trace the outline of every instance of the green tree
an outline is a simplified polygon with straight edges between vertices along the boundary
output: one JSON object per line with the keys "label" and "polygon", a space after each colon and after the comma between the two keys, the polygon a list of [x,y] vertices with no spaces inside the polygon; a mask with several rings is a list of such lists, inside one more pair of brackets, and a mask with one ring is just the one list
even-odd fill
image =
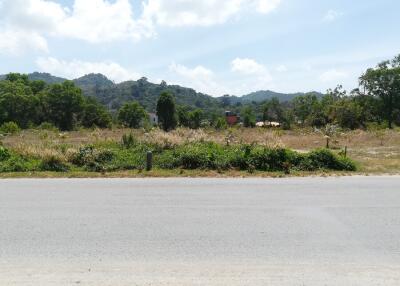
{"label": "green tree", "polygon": [[214,126],[215,129],[220,130],[227,129],[228,125],[226,119],[227,118],[222,117],[218,117],[214,122],[213,126]]}
{"label": "green tree", "polygon": [[6,80],[0,81],[0,124],[7,122],[16,122],[20,127],[24,128],[28,127],[32,123],[37,123],[39,113],[37,109],[39,105],[38,98],[34,95],[30,86],[26,82],[24,77],[20,78],[18,74],[11,74],[6,77]]}
{"label": "green tree", "polygon": [[174,97],[171,93],[165,92],[163,92],[158,100],[157,105],[157,114],[159,118],[159,122],[163,130],[167,132],[172,130],[175,129],[178,123],[177,113],[176,108]]}
{"label": "green tree", "polygon": [[387,120],[389,128],[393,128],[393,123],[395,115],[400,106],[400,55],[390,61],[381,62],[376,68],[369,68],[360,78],[360,85],[364,88],[367,93],[380,98],[382,105],[381,115]]}
{"label": "green tree", "polygon": [[295,117],[304,125],[306,121],[316,110],[319,106],[319,102],[317,97],[313,94],[305,94],[307,95],[296,97],[293,101],[293,112]]}
{"label": "green tree", "polygon": [[190,119],[189,114],[190,112],[188,107],[184,106],[178,106],[177,109],[177,113],[179,125],[185,127],[190,127]]}
{"label": "green tree", "polygon": [[199,129],[201,126],[202,121],[203,117],[203,113],[202,110],[198,109],[195,110],[189,113],[189,117],[190,127],[192,129]]}
{"label": "green tree", "polygon": [[284,110],[278,98],[272,98],[272,99],[268,101],[264,104],[263,113],[263,120],[266,121],[276,121],[280,123],[284,121],[285,117]]}
{"label": "green tree", "polygon": [[130,102],[123,105],[119,111],[118,116],[119,121],[126,126],[132,128],[139,128],[147,117],[147,113],[144,109],[138,102],[134,101],[135,102]]}
{"label": "green tree", "polygon": [[243,123],[244,127],[248,127],[253,128],[256,126],[256,117],[254,113],[252,108],[249,106],[247,107],[245,107],[242,112],[243,118]]}
{"label": "green tree", "polygon": [[83,107],[83,109],[81,121],[82,126],[89,128],[95,127],[104,128],[110,127],[112,122],[112,119],[110,114],[103,105],[100,104],[95,100],[91,98],[87,98],[85,103]]}
{"label": "green tree", "polygon": [[359,128],[362,124],[362,110],[361,106],[356,103],[352,98],[343,98],[343,99],[336,101],[334,105],[331,106],[330,111],[329,118],[330,116],[331,121],[343,128],[352,129]]}
{"label": "green tree", "polygon": [[77,122],[83,110],[84,101],[84,97],[81,90],[71,81],[67,81],[63,83],[51,85],[45,92],[44,96],[42,98],[42,104],[43,112],[48,120],[44,120],[52,123],[62,130],[72,130]]}

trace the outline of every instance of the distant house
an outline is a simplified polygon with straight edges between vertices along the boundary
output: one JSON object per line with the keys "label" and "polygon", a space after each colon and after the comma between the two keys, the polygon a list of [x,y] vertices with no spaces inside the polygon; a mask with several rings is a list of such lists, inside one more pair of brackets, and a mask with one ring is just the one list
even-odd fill
{"label": "distant house", "polygon": [[226,111],[225,113],[226,117],[226,122],[227,120],[228,125],[233,126],[237,124],[239,122],[240,118],[236,113],[230,111]]}
{"label": "distant house", "polygon": [[149,114],[150,123],[155,126],[156,126],[160,123],[159,122],[157,114],[153,113],[149,113],[148,116]]}
{"label": "distant house", "polygon": [[268,121],[264,122],[257,122],[256,125],[258,127],[266,127],[277,128],[281,127],[281,124],[278,122],[271,122]]}

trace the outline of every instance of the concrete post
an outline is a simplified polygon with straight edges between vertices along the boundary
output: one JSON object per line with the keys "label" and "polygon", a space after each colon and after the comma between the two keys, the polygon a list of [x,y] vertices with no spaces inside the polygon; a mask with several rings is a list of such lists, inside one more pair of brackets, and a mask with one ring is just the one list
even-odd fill
{"label": "concrete post", "polygon": [[153,167],[153,153],[150,151],[148,151],[147,154],[146,169],[147,171],[151,171]]}

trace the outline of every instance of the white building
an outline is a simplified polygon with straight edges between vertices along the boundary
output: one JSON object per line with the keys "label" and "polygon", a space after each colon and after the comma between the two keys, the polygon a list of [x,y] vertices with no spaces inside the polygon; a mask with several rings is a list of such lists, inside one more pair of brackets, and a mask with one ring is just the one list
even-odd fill
{"label": "white building", "polygon": [[281,124],[278,122],[271,122],[268,121],[264,122],[257,122],[256,125],[258,127],[272,127],[276,128],[281,127]]}

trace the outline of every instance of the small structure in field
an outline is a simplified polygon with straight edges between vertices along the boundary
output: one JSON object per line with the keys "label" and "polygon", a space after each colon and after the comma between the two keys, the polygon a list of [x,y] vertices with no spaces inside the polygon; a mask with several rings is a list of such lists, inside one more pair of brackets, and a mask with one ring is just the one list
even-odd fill
{"label": "small structure in field", "polygon": [[256,123],[256,127],[262,127],[273,128],[277,128],[281,127],[281,124],[278,122],[273,122],[267,121],[265,122],[258,122]]}
{"label": "small structure in field", "polygon": [[226,117],[226,122],[227,120],[228,125],[233,126],[237,124],[238,122],[239,124],[240,117],[235,113],[230,111],[226,111],[225,113]]}
{"label": "small structure in field", "polygon": [[160,123],[159,122],[157,114],[153,113],[150,113],[148,114],[149,116],[150,123],[154,126],[156,126]]}

